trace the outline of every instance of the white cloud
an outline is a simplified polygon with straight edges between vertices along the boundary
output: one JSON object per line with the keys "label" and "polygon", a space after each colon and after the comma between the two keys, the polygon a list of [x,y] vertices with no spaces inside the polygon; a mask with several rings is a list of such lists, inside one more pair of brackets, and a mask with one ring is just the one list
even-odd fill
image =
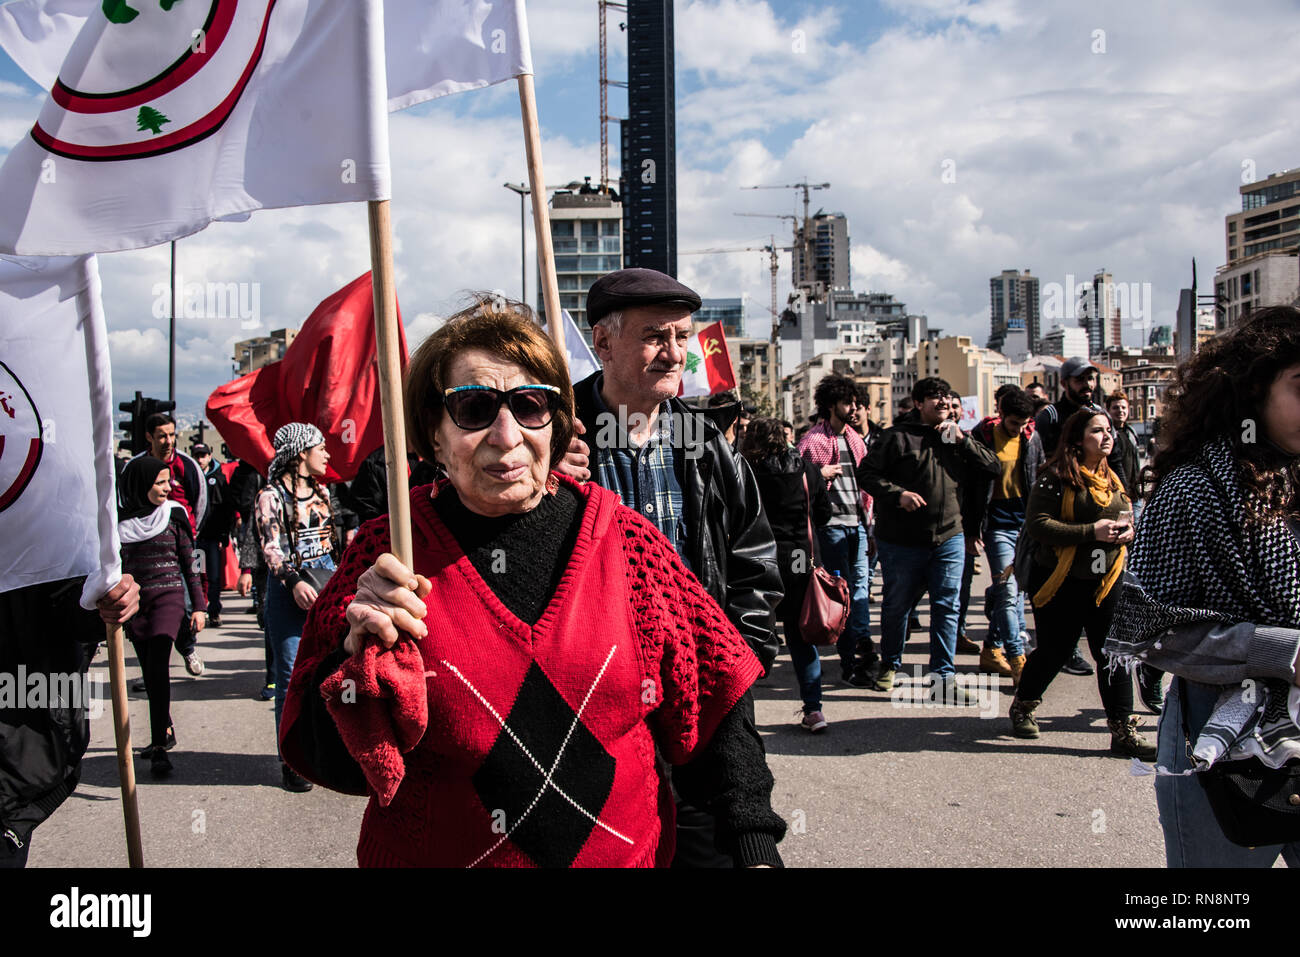
{"label": "white cloud", "polygon": [[823,9],[795,21],[782,23],[766,0],[697,0],[684,6],[675,17],[676,65],[680,70],[695,70],[708,79],[719,78],[727,80],[750,79],[758,72],[771,70],[774,75],[806,75],[822,66],[835,49],[831,41],[839,24],[839,16],[834,9]]}
{"label": "white cloud", "polygon": [[[530,40],[534,61],[539,76],[558,68],[567,60],[595,51],[598,43],[598,14],[596,4],[569,0],[528,0],[527,6]],[[609,11],[611,36],[618,33],[617,24],[622,15],[617,11]]]}
{"label": "white cloud", "polygon": [[[1171,322],[1179,287],[1190,283],[1190,259],[1197,256],[1202,290],[1223,255],[1222,216],[1236,206],[1242,163],[1253,158],[1260,176],[1300,164],[1300,128],[1285,105],[1300,87],[1300,66],[1288,52],[1300,41],[1300,22],[1277,2],[1251,15],[1275,32],[1268,45],[1230,23],[1208,34],[1193,5],[1099,3],[1080,10],[1026,4],[935,2],[890,4],[904,20],[851,50],[836,49],[816,76],[768,72],[731,84],[719,73],[705,88],[681,97],[679,183],[701,176],[692,165],[725,163],[730,146],[762,139],[772,161],[746,173],[752,183],[832,182],[832,190],[813,194],[813,204],[849,215],[855,287],[889,291],[948,331],[970,335],[982,344],[987,332],[988,277],[1007,267],[1026,268],[1058,281],[1105,266],[1121,281],[1153,282],[1159,322]],[[698,209],[678,210],[683,248],[693,245],[705,219],[709,245],[747,236],[758,220],[737,220],[705,200]],[[701,179],[735,208],[788,212],[796,195],[733,193],[744,182],[727,171]],[[765,286],[752,270],[725,262],[708,270],[715,296],[743,290],[760,297]],[[792,26],[788,18],[759,31],[771,37]],[[1096,29],[1105,29],[1105,53],[1093,53]]]}
{"label": "white cloud", "polygon": [[[1030,268],[1048,283],[1106,266],[1118,281],[1152,282],[1158,322],[1168,322],[1196,255],[1203,289],[1223,255],[1223,215],[1237,207],[1243,162],[1253,161],[1259,177],[1300,163],[1300,121],[1288,107],[1300,86],[1300,20],[1287,0],[1260,3],[1239,17],[1212,3],[1136,3],[1102,0],[1082,8],[1017,0],[890,0],[891,21],[869,36],[855,33],[857,9],[845,3],[813,5],[776,0],[697,0],[677,6],[679,249],[789,244],[789,221],[736,217],[735,212],[788,214],[800,208],[795,190],[742,191],[748,185],[831,182],[812,204],[850,217],[854,288],[892,292],[936,326],[985,342],[989,277],[1004,268]],[[500,185],[526,179],[518,110],[509,84],[392,116],[397,287],[412,349],[475,288],[519,293],[519,199]],[[370,267],[363,206],[263,211],[244,224],[219,224],[178,244],[180,271],[189,282],[259,283],[263,327],[297,326],[320,300]],[[102,257],[118,392],[166,388],[165,321],[152,316],[153,287],[167,279],[167,251],[163,248]],[[596,5],[574,0],[530,0],[529,11],[544,114],[563,124],[588,108],[570,89],[595,100]],[[230,344],[249,333],[233,320],[180,319],[178,389],[194,409],[229,373]],[[681,257],[680,275],[707,297],[747,296],[753,328],[765,325],[771,287],[763,252]],[[544,136],[545,177],[553,184],[595,173],[598,162],[595,121],[581,134]],[[38,103],[0,87],[0,143],[12,143],[29,130]],[[529,300],[536,300],[531,213],[527,218]],[[790,288],[789,254],[781,255],[780,300]],[[610,39],[616,61],[624,43],[615,15]],[[805,30],[806,53],[791,49],[798,29]],[[1097,29],[1105,30],[1105,53],[1093,53]]]}

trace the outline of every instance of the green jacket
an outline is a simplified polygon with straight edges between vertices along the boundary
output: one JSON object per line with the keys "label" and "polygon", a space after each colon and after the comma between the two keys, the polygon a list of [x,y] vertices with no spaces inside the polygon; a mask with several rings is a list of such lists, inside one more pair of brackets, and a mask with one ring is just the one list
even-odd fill
{"label": "green jacket", "polygon": [[1076,490],[1073,505],[1073,520],[1068,522],[1061,519],[1063,483],[1056,475],[1045,471],[1040,473],[1027,503],[1025,531],[1033,542],[1035,563],[1054,568],[1057,560],[1055,548],[1072,545],[1077,546],[1068,577],[1100,580],[1117,558],[1121,546],[1105,544],[1095,539],[1095,523],[1102,519],[1116,520],[1125,508],[1132,508],[1131,499],[1122,492],[1112,494],[1110,505],[1102,509],[1086,490]]}
{"label": "green jacket", "polygon": [[[964,433],[958,442],[949,444],[942,441],[937,430],[922,423],[914,410],[882,434],[859,465],[856,474],[859,486],[872,495],[876,503],[876,537],[888,543],[902,546],[933,548],[963,531],[959,485],[964,477],[977,473],[1000,474],[1000,466],[994,452]],[[916,492],[927,504],[910,513],[898,504],[904,491]]]}

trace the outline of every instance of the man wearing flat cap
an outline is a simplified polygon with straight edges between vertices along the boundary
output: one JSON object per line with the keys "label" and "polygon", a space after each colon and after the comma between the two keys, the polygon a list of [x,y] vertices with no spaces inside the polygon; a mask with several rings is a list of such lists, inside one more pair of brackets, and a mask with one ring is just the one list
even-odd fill
{"label": "man wearing flat cap", "polygon": [[[587,296],[587,314],[593,329],[593,346],[604,368],[574,385],[576,412],[586,442],[576,439],[559,469],[580,480],[590,479],[619,494],[624,504],[657,525],[753,650],[767,672],[778,650],[772,611],[782,596],[775,541],[762,509],[754,476],[706,413],[690,408],[677,398],[691,333],[691,316],[702,305],[699,295],[673,278],[651,269],[631,268],[607,274],[593,284]],[[732,866],[733,861],[714,849],[712,816],[679,802],[676,866]],[[745,745],[763,750],[754,724],[752,699],[748,693],[733,713],[746,723]],[[769,781],[737,783],[736,800],[744,800],[744,790],[771,791]],[[689,791],[689,764],[672,772],[680,791]]]}
{"label": "man wearing flat cap", "polygon": [[1075,412],[1086,407],[1100,412],[1104,411],[1095,401],[1098,391],[1098,370],[1084,357],[1069,357],[1060,369],[1061,396],[1057,401],[1039,411],[1035,418],[1035,432],[1040,435],[1045,455],[1050,458],[1055,450],[1064,423]]}

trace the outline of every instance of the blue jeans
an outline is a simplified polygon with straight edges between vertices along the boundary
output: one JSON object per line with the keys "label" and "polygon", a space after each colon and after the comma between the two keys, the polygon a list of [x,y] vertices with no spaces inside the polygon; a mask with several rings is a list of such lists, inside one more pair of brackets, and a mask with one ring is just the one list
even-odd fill
{"label": "blue jeans", "polygon": [[[1165,841],[1167,866],[1171,868],[1194,867],[1271,867],[1280,853],[1289,867],[1300,867],[1300,842],[1249,848],[1237,845],[1227,840],[1215,818],[1201,783],[1194,776],[1182,777],[1158,776],[1155,781],[1156,801]],[[1176,772],[1190,768],[1182,725],[1183,703],[1180,699],[1181,681],[1174,680],[1166,697],[1159,724],[1157,765]],[[1219,693],[1218,687],[1188,682],[1188,726],[1194,737],[1208,718]]]}
{"label": "blue jeans", "polygon": [[792,641],[788,636],[787,641],[799,688],[804,714],[821,710],[821,665],[818,647],[804,642],[796,636]]}
{"label": "blue jeans", "polygon": [[1026,631],[1023,608],[1025,595],[1018,588],[1014,575],[1008,577],[1006,582],[998,581],[1002,571],[1012,564],[1019,535],[1019,529],[987,529],[984,538],[985,552],[993,582],[989,590],[988,612],[990,621],[989,644],[995,647],[1004,647],[1008,655],[1023,655],[1025,651],[1021,634]]}
{"label": "blue jeans", "polygon": [[867,557],[867,532],[860,524],[855,526],[826,525],[818,529],[824,567],[833,573],[838,572],[848,582],[850,593],[850,620],[837,645],[842,666],[851,672],[855,666],[855,652],[860,655],[863,663],[871,663],[876,657],[870,630],[869,593],[872,569]]}
{"label": "blue jeans", "polygon": [[964,560],[959,598],[959,611],[957,629],[959,635],[965,635],[967,627],[967,616],[970,600],[970,593],[975,570],[975,564],[979,555],[969,553],[964,556]]}
{"label": "blue jeans", "polygon": [[[281,716],[307,612],[298,607],[290,591],[272,575],[268,574],[264,617],[273,658],[273,672],[275,685],[274,710],[277,750]],[[327,554],[321,558],[303,563],[312,567],[334,569],[334,563]]]}
{"label": "blue jeans", "polygon": [[958,534],[934,548],[897,545],[881,540],[878,545],[884,588],[882,612],[882,668],[899,670],[907,635],[909,611],[928,589],[931,601],[930,628],[930,672],[940,676],[955,674],[954,661],[961,580],[965,561],[964,535]]}

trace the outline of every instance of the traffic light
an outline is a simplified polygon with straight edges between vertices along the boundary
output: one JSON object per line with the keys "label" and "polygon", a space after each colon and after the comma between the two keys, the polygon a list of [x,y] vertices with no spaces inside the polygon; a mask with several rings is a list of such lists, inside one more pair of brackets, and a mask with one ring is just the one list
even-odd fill
{"label": "traffic light", "polygon": [[143,400],[143,416],[146,423],[150,416],[157,413],[169,413],[173,411],[176,405],[174,400],[162,400],[145,397]]}
{"label": "traffic light", "polygon": [[161,400],[142,396],[142,392],[136,391],[134,399],[130,402],[119,403],[119,410],[129,413],[130,417],[119,422],[119,427],[128,434],[128,438],[119,443],[119,448],[128,450],[134,455],[149,450],[146,425],[149,418],[152,414],[170,412],[175,409],[175,402],[171,400]]}
{"label": "traffic light", "polygon": [[144,400],[141,392],[137,391],[133,400],[129,402],[119,403],[119,410],[128,413],[129,417],[119,422],[119,428],[126,432],[128,437],[119,443],[119,448],[127,450],[133,455],[137,454],[147,448],[147,441],[145,437],[144,424],[145,417],[144,408]]}

